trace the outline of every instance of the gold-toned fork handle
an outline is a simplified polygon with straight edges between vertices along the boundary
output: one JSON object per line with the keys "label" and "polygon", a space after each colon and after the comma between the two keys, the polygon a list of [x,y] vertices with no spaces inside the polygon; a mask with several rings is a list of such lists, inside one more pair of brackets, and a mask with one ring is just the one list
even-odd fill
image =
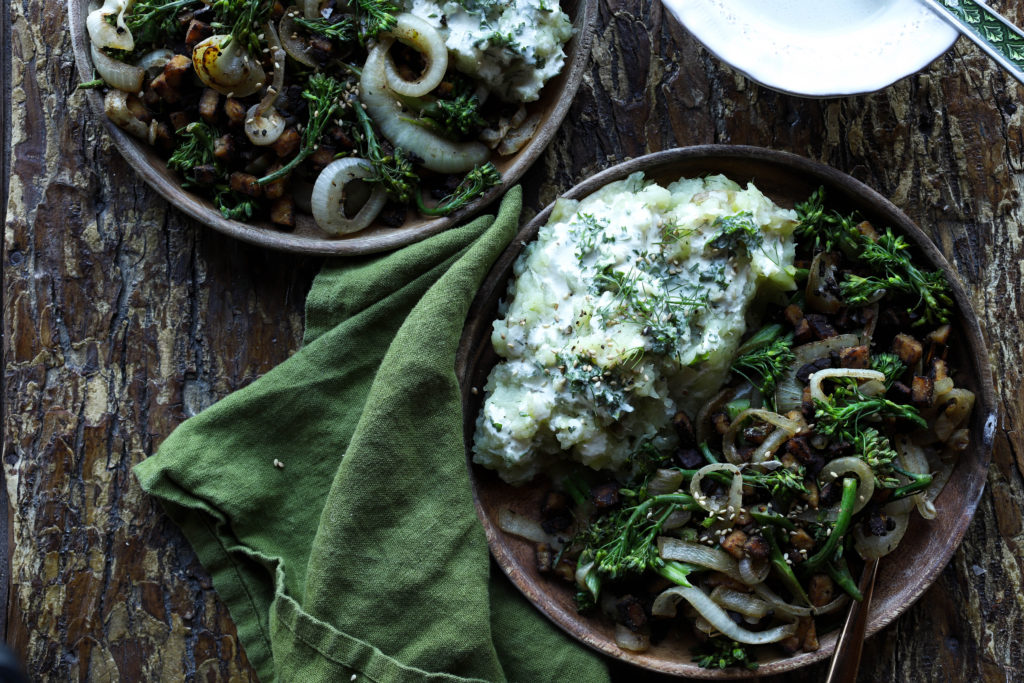
{"label": "gold-toned fork handle", "polygon": [[867,561],[862,573],[859,586],[863,599],[859,602],[853,602],[849,610],[841,633],[838,639],[827,677],[827,683],[855,683],[861,658],[871,600],[878,567],[878,559]]}

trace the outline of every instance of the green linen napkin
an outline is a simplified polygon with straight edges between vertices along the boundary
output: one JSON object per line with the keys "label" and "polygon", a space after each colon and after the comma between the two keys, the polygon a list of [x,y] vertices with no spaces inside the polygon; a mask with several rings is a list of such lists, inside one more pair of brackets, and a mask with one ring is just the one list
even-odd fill
{"label": "green linen napkin", "polygon": [[484,217],[392,253],[328,265],[317,275],[307,299],[305,344],[290,358],[258,380],[182,424],[135,472],[144,489],[157,497],[191,542],[231,613],[250,661],[263,681],[605,681],[609,677],[600,658],[569,639],[534,609],[490,562],[485,536],[475,515],[464,454],[460,396],[454,370],[456,348],[471,299],[495,259],[516,232],[522,196],[517,187],[507,194],[496,218]]}

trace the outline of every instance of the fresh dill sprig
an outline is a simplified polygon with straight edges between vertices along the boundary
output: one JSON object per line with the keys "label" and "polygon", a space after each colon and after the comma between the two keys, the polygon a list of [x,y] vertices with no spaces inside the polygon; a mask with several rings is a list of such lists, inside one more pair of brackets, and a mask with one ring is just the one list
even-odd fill
{"label": "fresh dill sprig", "polygon": [[185,172],[197,166],[215,163],[214,148],[214,142],[219,136],[218,131],[208,124],[201,121],[196,121],[189,124],[177,132],[181,140],[171,156],[167,162],[167,168],[180,172]]}
{"label": "fresh dill sprig", "polygon": [[774,402],[774,393],[778,380],[794,361],[796,357],[792,351],[793,338],[791,334],[783,334],[782,325],[770,325],[763,328],[740,347],[730,369],[746,379],[762,393],[766,400]]}
{"label": "fresh dill sprig", "polygon": [[154,0],[136,0],[125,16],[125,24],[131,32],[135,41],[142,43],[157,43],[167,36],[172,35],[178,31],[177,17],[185,7],[200,5],[199,0],[172,0],[168,1]]}
{"label": "fresh dill sprig", "polygon": [[418,210],[423,214],[429,216],[444,216],[459,210],[480,196],[488,189],[500,183],[501,177],[495,166],[490,161],[480,166],[476,166],[470,170],[454,191],[443,199],[435,207],[426,207],[423,200],[421,191],[415,194]]}
{"label": "fresh dill sprig", "polygon": [[885,375],[885,384],[887,388],[891,387],[899,378],[905,370],[906,366],[896,354],[890,353],[881,353],[873,355],[870,362],[871,369],[881,372]]}
{"label": "fresh dill sprig", "polygon": [[[344,90],[344,85],[335,79],[320,73],[311,76],[301,96],[308,101],[308,122],[302,133],[299,152],[290,161],[277,171],[259,179],[258,184],[264,185],[285,176],[289,173],[316,150],[324,130],[341,106],[340,96]],[[361,107],[355,107],[361,111]]]}
{"label": "fresh dill sprig", "polygon": [[739,667],[751,670],[757,669],[758,665],[753,656],[744,645],[725,637],[714,637],[690,651],[695,661],[701,668],[718,669],[724,669],[732,667]]}
{"label": "fresh dill sprig", "polygon": [[922,271],[913,264],[907,251],[910,245],[903,237],[894,235],[891,229],[887,229],[875,242],[866,238],[862,240],[862,248],[859,258],[881,275],[861,277],[849,273],[840,285],[840,295],[851,305],[866,304],[875,299],[880,290],[904,292],[919,299],[909,310],[912,312],[920,308],[923,316],[913,324],[936,324],[950,322],[952,301],[948,284],[942,271]]}
{"label": "fresh dill sprig", "polygon": [[771,494],[776,495],[783,491],[789,491],[799,494],[809,493],[805,485],[806,471],[805,466],[797,465],[792,468],[782,467],[772,471],[763,473],[750,473],[743,476],[744,483],[763,487],[768,490]]}
{"label": "fresh dill sprig", "polygon": [[399,12],[398,6],[388,0],[355,0],[352,4],[360,24],[359,38],[364,43],[370,39],[376,38],[379,33],[391,30],[396,25],[396,16]]}
{"label": "fresh dill sprig", "polygon": [[378,138],[371,121],[358,99],[353,96],[349,101],[356,117],[357,127],[354,132],[364,158],[368,160],[374,171],[374,176],[367,179],[368,182],[381,184],[391,198],[400,203],[407,203],[415,199],[422,201],[417,190],[419,179],[407,154],[401,147],[395,148],[391,154],[386,153]]}
{"label": "fresh dill sprig", "polygon": [[914,406],[895,403],[881,396],[865,396],[856,387],[840,386],[834,390],[830,399],[825,401],[814,399],[815,415],[818,433],[831,437],[837,437],[852,443],[861,429],[860,422],[865,419],[889,417],[906,420],[926,429],[927,423]]}
{"label": "fresh dill sprig", "polygon": [[[215,0],[211,5],[215,14],[221,21],[213,22],[212,26],[217,29],[229,29],[230,40],[237,40],[252,58],[259,58],[262,47],[260,36],[263,26],[270,14],[271,4],[265,0]],[[221,47],[226,47],[227,41]]]}
{"label": "fresh dill sprig", "polygon": [[754,222],[751,212],[742,212],[735,215],[717,218],[712,225],[712,229],[719,229],[718,233],[707,242],[710,247],[717,250],[725,250],[732,254],[738,254],[741,247],[745,250],[749,257],[763,245],[763,235]]}
{"label": "fresh dill sprig", "polygon": [[307,19],[303,17],[295,17],[294,23],[310,32],[341,43],[350,42],[356,38],[356,24],[350,15],[345,15],[340,21],[331,22],[321,16],[314,19]]}

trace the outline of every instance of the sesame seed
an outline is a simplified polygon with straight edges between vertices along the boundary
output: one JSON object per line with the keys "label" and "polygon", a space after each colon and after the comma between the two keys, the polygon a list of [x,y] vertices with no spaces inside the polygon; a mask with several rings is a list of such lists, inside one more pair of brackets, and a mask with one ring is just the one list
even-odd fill
{"label": "sesame seed", "polygon": [[274,467],[278,469],[284,469],[284,463],[279,460],[275,458],[273,462]]}

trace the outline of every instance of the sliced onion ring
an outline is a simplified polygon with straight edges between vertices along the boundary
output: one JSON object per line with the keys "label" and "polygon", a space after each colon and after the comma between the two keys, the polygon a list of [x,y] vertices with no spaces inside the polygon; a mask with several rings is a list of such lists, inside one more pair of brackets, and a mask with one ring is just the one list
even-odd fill
{"label": "sliced onion ring", "polygon": [[106,84],[118,90],[135,94],[141,91],[145,72],[143,68],[113,59],[101,51],[94,43],[90,47],[93,64],[97,72]]}
{"label": "sliced onion ring", "polygon": [[390,46],[390,39],[385,39],[371,50],[364,65],[360,82],[360,95],[369,115],[392,144],[404,149],[420,158],[424,167],[435,172],[453,174],[466,172],[488,160],[491,151],[479,142],[452,142],[406,119],[386,81],[385,63],[387,50]]}
{"label": "sliced onion ring", "polygon": [[333,161],[320,173],[314,186],[311,203],[313,216],[318,226],[327,232],[334,235],[348,234],[365,228],[371,223],[383,207],[386,200],[386,193],[381,185],[375,184],[369,198],[359,211],[351,218],[346,217],[344,212],[345,186],[352,181],[373,177],[373,171],[368,161],[358,158],[350,157]]}
{"label": "sliced onion ring", "polygon": [[299,31],[293,19],[303,11],[296,6],[290,6],[285,11],[279,23],[279,31],[282,47],[290,57],[299,63],[309,67],[316,67],[316,62],[310,54],[311,50],[310,46],[299,37]]}
{"label": "sliced onion ring", "polygon": [[809,384],[812,398],[817,400],[826,401],[827,397],[822,388],[823,381],[830,379],[852,378],[851,379],[885,382],[885,374],[877,370],[846,368],[826,368],[815,372],[809,376]]}
{"label": "sliced onion ring", "polygon": [[771,565],[769,561],[765,560],[757,562],[748,557],[745,557],[738,562],[738,572],[743,583],[747,585],[754,585],[762,582],[767,579],[771,569]]}
{"label": "sliced onion ring", "polygon": [[234,97],[243,97],[253,94],[262,87],[266,79],[265,71],[257,60],[252,59],[238,40],[232,40],[230,35],[220,34],[208,37],[194,47],[192,55],[193,66],[197,75],[204,84],[222,94]]}
{"label": "sliced onion ring", "polygon": [[[729,463],[713,463],[700,468],[693,476],[690,483],[690,493],[699,506],[713,515],[733,519],[740,514],[739,510],[742,506],[742,489],[743,483],[742,474],[736,465]],[[706,475],[717,471],[726,471],[733,474],[728,493],[724,500],[720,497],[710,497],[701,490],[701,481]]]}
{"label": "sliced onion ring", "polygon": [[827,356],[832,351],[859,345],[861,341],[861,336],[856,334],[844,334],[802,345],[793,349],[795,360],[780,379],[776,393],[776,405],[778,410],[786,412],[800,407],[802,400],[802,389],[796,377],[798,371],[805,365],[811,362]]}
{"label": "sliced onion ring", "polygon": [[893,551],[898,545],[905,534],[909,524],[909,513],[914,504],[913,499],[908,497],[888,504],[882,508],[882,513],[894,523],[894,528],[881,536],[865,533],[861,524],[855,525],[853,529],[854,547],[861,556],[866,559],[873,559],[882,557]]}
{"label": "sliced onion ring", "polygon": [[410,13],[402,13],[397,16],[395,25],[390,32],[396,39],[420,52],[427,65],[424,71],[416,80],[410,81],[402,77],[390,56],[385,61],[385,71],[388,86],[398,95],[410,97],[421,97],[426,95],[440,84],[447,70],[448,62],[448,53],[445,42],[436,29],[424,20]]}
{"label": "sliced onion ring", "polygon": [[113,89],[107,92],[104,99],[104,110],[109,119],[133,136],[142,139],[148,139],[150,129],[130,111],[127,104],[128,93],[121,90]]}
{"label": "sliced onion ring", "polygon": [[853,511],[854,515],[865,507],[873,495],[875,478],[871,468],[860,457],[850,456],[833,459],[826,464],[819,475],[820,484],[826,484],[849,474],[856,476],[858,484]]}
{"label": "sliced onion ring", "polygon": [[649,649],[651,644],[649,634],[642,632],[634,632],[624,625],[620,623],[616,622],[614,632],[615,643],[620,649],[632,652],[643,652]]}
{"label": "sliced onion ring", "polygon": [[[134,39],[124,20],[124,15],[130,3],[123,0],[105,0],[103,6],[90,12],[86,19],[86,26],[90,39],[91,44],[99,48],[108,48],[129,51],[135,50]],[[116,14],[116,22],[112,25],[107,18]]]}
{"label": "sliced onion ring", "polygon": [[174,55],[172,51],[165,48],[150,51],[138,61],[136,65],[144,70],[148,76],[152,78],[158,76],[163,70],[166,64]]}
{"label": "sliced onion ring", "polygon": [[819,607],[810,607],[795,605],[786,602],[763,583],[753,585],[754,592],[762,599],[769,603],[776,613],[794,617],[802,617],[824,615],[835,611],[845,604],[849,598],[845,593],[826,605]]}
{"label": "sliced onion ring", "polygon": [[660,558],[667,560],[675,560],[695,565],[723,573],[737,580],[742,581],[735,559],[725,551],[700,544],[683,540],[673,537],[659,537],[657,541]]}
{"label": "sliced onion ring", "polygon": [[771,606],[765,601],[748,593],[742,593],[720,585],[714,588],[710,595],[711,600],[724,608],[749,617],[760,619],[767,615],[771,610]]}
{"label": "sliced onion ring", "polygon": [[727,613],[699,588],[693,587],[673,586],[663,592],[656,598],[652,607],[652,613],[656,616],[675,616],[677,603],[681,600],[686,600],[713,626],[725,636],[741,643],[753,645],[759,645],[781,641],[796,631],[796,622],[756,632],[745,629],[736,624]]}
{"label": "sliced onion ring", "polygon": [[761,409],[747,409],[740,413],[731,423],[723,438],[723,453],[728,461],[735,465],[744,464],[736,447],[736,439],[744,421],[748,418],[754,417],[779,428],[755,450],[751,457],[751,462],[756,463],[767,460],[778,447],[801,429],[801,423],[774,412]]}

